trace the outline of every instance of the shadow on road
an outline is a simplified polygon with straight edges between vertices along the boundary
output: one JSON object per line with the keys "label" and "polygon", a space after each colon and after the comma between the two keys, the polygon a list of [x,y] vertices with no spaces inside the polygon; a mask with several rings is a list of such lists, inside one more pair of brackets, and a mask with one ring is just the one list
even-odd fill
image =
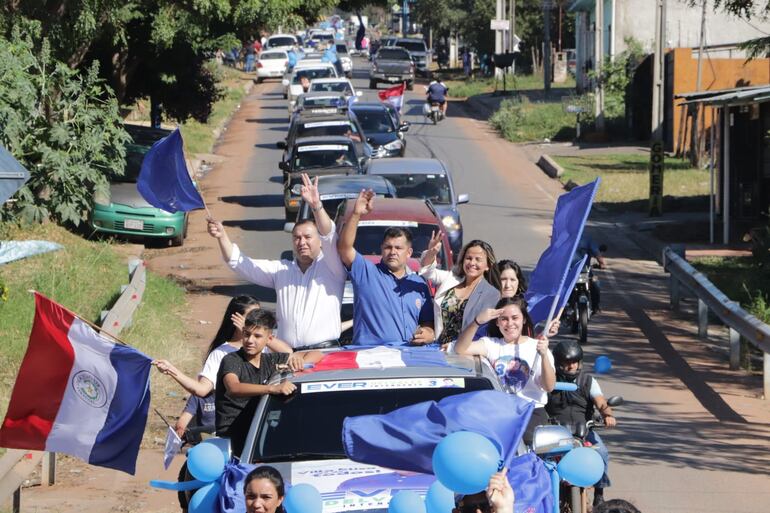
{"label": "shadow on road", "polygon": [[[287,125],[287,120],[285,116],[280,118],[249,118],[245,120],[248,123],[271,124],[282,124]],[[281,129],[284,131],[286,129]]]}
{"label": "shadow on road", "polygon": [[[284,200],[283,195],[277,194],[266,194],[264,195],[254,195],[232,196],[224,196],[220,199],[226,203],[237,204],[246,207],[279,207],[283,206]],[[280,230],[283,226],[282,224]]]}
{"label": "shadow on road", "polygon": [[233,227],[237,227],[243,230],[250,231],[266,232],[269,231],[282,231],[286,221],[283,219],[262,219],[240,220],[229,220],[223,221],[223,226]]}

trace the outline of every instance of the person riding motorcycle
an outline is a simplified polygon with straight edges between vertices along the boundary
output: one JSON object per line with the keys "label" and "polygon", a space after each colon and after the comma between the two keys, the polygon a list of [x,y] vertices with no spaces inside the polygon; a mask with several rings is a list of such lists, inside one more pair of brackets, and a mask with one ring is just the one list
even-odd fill
{"label": "person riding motorcycle", "polygon": [[604,244],[600,245],[595,242],[590,235],[584,233],[581,238],[572,261],[578,261],[588,254],[586,264],[589,268],[589,288],[591,296],[591,310],[595,313],[600,311],[600,288],[598,282],[593,277],[593,272],[591,269],[591,260],[595,258],[600,269],[604,269],[606,265],[603,254],[608,249]]}
{"label": "person riding motorcycle", "polygon": [[[611,408],[604,397],[598,382],[595,378],[583,370],[583,350],[579,343],[573,340],[563,340],[553,350],[557,382],[576,383],[577,391],[559,391],[555,390],[550,393],[545,409],[551,419],[564,426],[573,426],[593,420],[595,409],[600,414],[607,428],[613,428],[617,423]],[[609,455],[606,447],[595,430],[590,430],[586,437],[586,441],[590,442],[602,457],[604,464],[604,473],[602,477],[594,486],[594,507],[603,502],[603,489],[611,484],[607,472]]]}
{"label": "person riding motorcycle", "polygon": [[448,87],[439,79],[437,79],[432,81],[426,89],[427,101],[428,104],[435,103],[439,104],[441,109],[442,115],[446,117],[447,104],[446,100],[446,96],[448,92]]}

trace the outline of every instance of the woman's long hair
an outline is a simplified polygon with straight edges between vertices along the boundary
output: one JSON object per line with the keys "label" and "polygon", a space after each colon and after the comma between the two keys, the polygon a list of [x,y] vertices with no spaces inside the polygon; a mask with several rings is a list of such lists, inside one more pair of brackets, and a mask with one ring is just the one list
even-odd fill
{"label": "woman's long hair", "polygon": [[518,288],[515,295],[519,295],[524,296],[527,290],[527,281],[519,265],[514,261],[507,259],[497,261],[497,266],[498,274],[501,275],[505,270],[509,269],[514,271],[518,280]]}
{"label": "woman's long hair", "polygon": [[[256,468],[249,473],[245,478],[243,487],[244,495],[250,482],[257,479],[268,479],[275,487],[279,498],[283,498],[285,495],[285,488],[284,481],[281,475],[274,467],[268,465],[264,465]],[[282,504],[276,508],[276,513],[285,513],[285,511]]]}
{"label": "woman's long hair", "polygon": [[484,279],[489,283],[499,290],[500,288],[499,272],[497,268],[497,261],[492,247],[486,242],[479,240],[472,240],[463,247],[460,252],[453,271],[455,275],[463,279],[465,278],[465,273],[463,267],[463,262],[468,249],[475,247],[479,247],[485,252],[487,261],[488,270],[484,272]]}
{"label": "woman's long hair", "polygon": [[[519,308],[522,313],[524,321],[521,334],[525,336],[532,336],[533,332],[533,323],[527,309],[527,301],[521,296],[515,296],[512,298],[501,298],[495,306],[495,309],[500,309],[509,306],[515,306]],[[490,337],[499,338],[504,338],[498,326],[496,321],[491,321],[490,323],[488,332]]]}
{"label": "woman's long hair", "polygon": [[236,329],[231,320],[232,315],[236,313],[243,314],[251,307],[255,306],[259,309],[260,303],[254,296],[243,295],[232,298],[226,309],[219,329],[209,346],[206,353],[206,357],[215,349],[224,343],[232,340]]}

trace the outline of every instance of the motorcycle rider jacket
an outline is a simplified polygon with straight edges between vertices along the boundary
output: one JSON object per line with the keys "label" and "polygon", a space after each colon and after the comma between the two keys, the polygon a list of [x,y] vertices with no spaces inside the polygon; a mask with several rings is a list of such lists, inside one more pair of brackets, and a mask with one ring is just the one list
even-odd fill
{"label": "motorcycle rider jacket", "polygon": [[590,394],[592,379],[591,375],[581,370],[578,375],[576,381],[578,389],[575,391],[552,391],[549,395],[548,401],[545,407],[546,411],[550,417],[562,425],[571,426],[591,420],[594,414],[594,403]]}

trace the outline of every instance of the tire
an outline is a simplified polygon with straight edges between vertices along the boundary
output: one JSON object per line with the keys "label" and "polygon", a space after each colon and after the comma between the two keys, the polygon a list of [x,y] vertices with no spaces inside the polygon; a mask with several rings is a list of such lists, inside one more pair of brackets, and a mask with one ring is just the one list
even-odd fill
{"label": "tire", "polygon": [[296,218],[296,214],[295,212],[291,212],[288,207],[285,207],[285,219],[287,222],[291,222]]}
{"label": "tire", "polygon": [[414,83],[413,81],[409,81],[408,83],[407,81],[407,90],[412,91],[414,88]]}
{"label": "tire", "polygon": [[186,238],[188,229],[188,218],[186,214],[184,221],[183,227],[181,233],[175,237],[171,238],[171,243],[173,247],[179,247],[183,246],[185,238]]}
{"label": "tire", "polygon": [[265,79],[261,77],[257,77],[256,82],[257,84],[261,84],[264,80]]}
{"label": "tire", "polygon": [[588,321],[588,309],[587,305],[580,305],[578,308],[578,316],[577,329],[579,343],[582,345],[587,343]]}
{"label": "tire", "polygon": [[431,118],[433,125],[436,125],[438,121],[438,115],[436,112],[432,112],[431,114]]}
{"label": "tire", "polygon": [[377,81],[373,80],[370,80],[369,85],[369,89],[377,89]]}

